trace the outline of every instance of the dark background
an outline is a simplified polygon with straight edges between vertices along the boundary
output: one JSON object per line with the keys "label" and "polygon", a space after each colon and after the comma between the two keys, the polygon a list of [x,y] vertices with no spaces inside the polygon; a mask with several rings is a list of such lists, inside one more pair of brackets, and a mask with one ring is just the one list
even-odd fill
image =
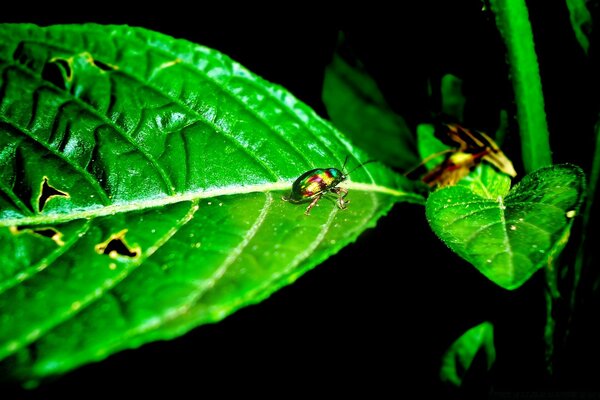
{"label": "dark background", "polygon": [[[515,292],[501,290],[452,253],[432,233],[425,222],[423,207],[399,204],[377,227],[364,233],[358,241],[257,306],[245,308],[217,324],[199,328],[176,340],[149,344],[137,350],[121,352],[100,363],[90,364],[28,392],[8,386],[7,397],[58,398],[67,395],[149,395],[164,391],[208,398],[239,393],[285,398],[302,393],[312,397],[349,395],[410,397],[428,394],[450,395],[438,382],[440,357],[452,341],[470,327],[487,319],[495,323],[497,359],[491,378],[476,374],[468,378],[472,393],[485,392],[492,383],[495,392],[547,390],[587,391],[600,390],[600,368],[593,363],[600,355],[596,322],[599,299],[586,290],[569,339],[558,349],[555,376],[551,379],[545,374],[543,336],[545,319],[544,280],[540,273]],[[3,14],[0,21],[44,24],[96,22],[142,26],[218,49],[266,79],[282,85],[326,117],[320,94],[324,69],[333,53],[339,29],[345,30],[350,43],[380,85],[392,107],[406,118],[413,128],[439,110],[439,96],[426,94],[428,80],[434,85],[445,72],[462,77],[467,101],[464,125],[494,132],[501,107],[514,112],[503,45],[491,14],[482,10],[481,0],[455,2],[412,2],[389,9],[347,6],[341,13],[297,5],[295,11],[236,9],[240,16],[232,17],[235,6],[193,12],[174,1],[169,10],[151,9],[141,14],[54,10]],[[589,169],[593,142],[592,128],[597,117],[597,59],[593,47],[587,59],[573,36],[565,1],[528,1],[538,51],[555,162],[573,162]],[[506,150],[518,164],[518,138],[513,120]],[[275,12],[274,16],[255,17],[252,12]]]}

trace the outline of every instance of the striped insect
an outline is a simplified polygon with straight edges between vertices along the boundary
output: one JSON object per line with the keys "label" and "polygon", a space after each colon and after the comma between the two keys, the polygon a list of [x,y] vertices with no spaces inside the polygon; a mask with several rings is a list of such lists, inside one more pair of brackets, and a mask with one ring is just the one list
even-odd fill
{"label": "striped insect", "polygon": [[348,193],[348,189],[337,186],[347,178],[349,174],[369,163],[375,160],[369,160],[359,165],[349,172],[344,172],[348,157],[347,155],[341,170],[336,168],[318,168],[307,171],[298,177],[293,183],[290,195],[286,197],[282,197],[283,200],[295,204],[310,202],[305,211],[305,215],[309,215],[311,210],[323,196],[329,193],[337,195],[336,203],[339,208],[343,210],[350,201],[345,199]]}
{"label": "striped insect", "polygon": [[517,174],[512,163],[489,136],[482,132],[467,129],[455,123],[442,124],[444,128],[442,132],[436,131],[436,136],[443,142],[454,147],[453,149],[447,151],[449,154],[444,161],[423,176],[422,181],[431,186],[444,186],[455,185],[458,181],[464,177],[475,167],[483,161],[490,163],[500,171],[509,175],[514,178]]}

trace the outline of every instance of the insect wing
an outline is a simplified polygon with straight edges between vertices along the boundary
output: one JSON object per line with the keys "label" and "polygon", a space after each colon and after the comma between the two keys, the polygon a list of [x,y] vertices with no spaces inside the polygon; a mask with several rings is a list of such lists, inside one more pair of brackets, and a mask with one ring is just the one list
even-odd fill
{"label": "insect wing", "polygon": [[437,185],[438,187],[451,186],[456,184],[460,180],[469,174],[472,169],[482,161],[482,154],[475,154],[460,152],[456,152],[447,158],[440,164],[426,174],[422,179],[422,181],[432,187]]}
{"label": "insect wing", "polygon": [[482,132],[469,130],[455,123],[446,123],[442,132],[436,130],[436,136],[444,142],[459,147],[456,151],[439,165],[423,177],[423,181],[431,186],[437,185],[444,186],[455,184],[460,179],[468,174],[469,170],[476,166],[483,160],[488,162],[502,172],[514,178],[517,174],[511,161],[501,150],[497,144],[489,136]]}
{"label": "insect wing", "polygon": [[484,160],[488,162],[494,166],[499,170],[504,173],[512,177],[516,177],[517,173],[511,161],[500,149],[495,142],[484,133],[482,132],[478,132],[481,136],[487,139],[490,144],[489,151],[483,158]]}

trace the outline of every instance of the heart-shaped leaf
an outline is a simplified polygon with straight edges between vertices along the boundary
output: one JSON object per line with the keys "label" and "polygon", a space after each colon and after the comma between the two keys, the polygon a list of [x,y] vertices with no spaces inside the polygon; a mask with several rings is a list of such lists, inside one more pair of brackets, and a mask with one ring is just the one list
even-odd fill
{"label": "heart-shaped leaf", "polygon": [[411,183],[376,162],[355,171],[346,183],[352,203],[342,212],[327,198],[307,217],[303,207],[280,200],[297,176],[315,167],[340,167],[348,154],[350,168],[368,159],[336,130],[281,87],[267,83],[217,51],[142,29],[116,26],[76,25],[42,28],[31,25],[0,25],[0,277],[0,357],[14,376],[33,379],[65,371],[123,349],[136,347],[149,341],[176,337],[199,325],[220,320],[242,306],[260,301],[353,241],[398,201],[423,201],[411,191]]}
{"label": "heart-shaped leaf", "polygon": [[509,191],[511,178],[494,170],[491,166],[483,164],[458,185],[441,189],[431,194],[427,200],[426,209],[427,218],[434,232],[454,251],[473,265],[490,280],[508,290],[516,289],[529,279],[531,275],[545,264],[550,256],[555,255],[560,246],[560,240],[570,228],[572,219],[577,213],[584,190],[584,175],[580,168],[572,165],[557,165],[540,169],[524,177],[521,182]]}

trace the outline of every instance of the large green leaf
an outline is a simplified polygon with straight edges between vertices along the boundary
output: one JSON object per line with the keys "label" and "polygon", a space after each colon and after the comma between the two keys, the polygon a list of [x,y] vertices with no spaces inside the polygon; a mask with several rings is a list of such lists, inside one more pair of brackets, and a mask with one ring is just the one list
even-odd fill
{"label": "large green leaf", "polygon": [[[375,82],[356,57],[346,57],[353,58],[349,62],[337,52],[326,69],[323,87],[323,99],[332,122],[349,136],[355,144],[365,149],[379,160],[389,165],[406,170],[414,167],[419,161],[416,156],[415,140],[405,120],[391,109]],[[343,36],[338,45],[343,46]]]}
{"label": "large green leaf", "polygon": [[584,176],[580,168],[570,165],[557,165],[540,169],[524,177],[520,183],[510,190],[510,178],[483,163],[470,175],[456,186],[440,189],[429,196],[426,206],[427,217],[434,232],[454,251],[472,264],[489,279],[503,288],[511,290],[519,287],[561,249],[564,239],[570,228],[572,219],[577,213],[584,190]]}
{"label": "large green leaf", "polygon": [[308,217],[303,207],[280,200],[299,174],[316,167],[340,167],[347,154],[350,168],[368,159],[337,131],[282,88],[267,83],[217,51],[142,29],[116,26],[78,25],[42,28],[31,25],[0,25],[0,244],[0,356],[18,378],[32,378],[61,373],[82,364],[153,340],[173,338],[201,324],[217,321],[244,305],[258,302],[357,238],[397,201],[422,201],[422,197],[410,193],[410,183],[376,162],[356,171],[346,183],[352,202],[344,212],[324,198]]}

